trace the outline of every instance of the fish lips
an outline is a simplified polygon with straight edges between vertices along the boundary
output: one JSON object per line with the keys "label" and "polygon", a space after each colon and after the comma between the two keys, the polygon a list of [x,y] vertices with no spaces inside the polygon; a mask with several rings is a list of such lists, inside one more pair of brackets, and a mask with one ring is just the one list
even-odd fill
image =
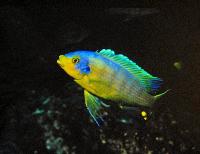
{"label": "fish lips", "polygon": [[58,63],[62,69],[64,66],[63,58],[65,58],[64,55],[60,55],[57,61],[57,65]]}
{"label": "fish lips", "polygon": [[64,66],[60,60],[58,58],[57,63],[62,69]]}

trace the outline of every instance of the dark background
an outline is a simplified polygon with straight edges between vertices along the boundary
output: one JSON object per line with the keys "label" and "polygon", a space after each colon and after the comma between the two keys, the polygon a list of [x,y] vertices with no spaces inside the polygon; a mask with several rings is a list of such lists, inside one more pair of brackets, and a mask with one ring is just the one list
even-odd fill
{"label": "dark background", "polygon": [[[13,4],[5,4],[0,7],[0,34],[1,40],[0,79],[1,83],[0,96],[0,153],[26,153],[30,154],[57,153],[67,152],[72,153],[167,153],[200,153],[200,116],[199,79],[200,71],[199,67],[200,49],[200,8],[198,3],[162,3],[154,3],[150,1],[145,6],[128,8],[88,8],[78,7],[74,8],[62,5],[42,5],[33,3]],[[151,118],[144,123],[139,120],[134,123],[119,123],[117,111],[108,111],[106,124],[99,128],[89,120],[89,116],[84,106],[83,91],[57,66],[56,61],[60,54],[79,49],[98,50],[103,48],[109,48],[125,55],[132,59],[143,68],[152,74],[161,78],[165,81],[161,91],[172,89],[168,94],[161,99],[151,110],[153,114]],[[182,64],[181,70],[174,67],[175,61]]]}

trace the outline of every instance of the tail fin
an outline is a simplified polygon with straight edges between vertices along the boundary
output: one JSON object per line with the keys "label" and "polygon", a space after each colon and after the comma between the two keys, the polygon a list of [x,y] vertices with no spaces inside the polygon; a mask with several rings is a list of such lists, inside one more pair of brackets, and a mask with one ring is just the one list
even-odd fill
{"label": "tail fin", "polygon": [[164,95],[172,89],[169,89],[164,92],[154,96],[154,99],[157,100]]}

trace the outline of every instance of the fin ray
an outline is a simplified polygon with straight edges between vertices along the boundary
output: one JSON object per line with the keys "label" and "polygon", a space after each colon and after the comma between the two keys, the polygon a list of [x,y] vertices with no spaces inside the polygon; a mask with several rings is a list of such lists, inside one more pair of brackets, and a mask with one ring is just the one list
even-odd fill
{"label": "fin ray", "polygon": [[104,121],[102,117],[102,111],[101,113],[102,106],[109,107],[108,105],[104,103],[98,98],[89,93],[88,91],[84,90],[85,103],[88,110],[91,116],[98,126],[100,126],[99,120]]}
{"label": "fin ray", "polygon": [[170,91],[172,89],[169,89],[164,92],[154,96],[154,99],[157,100],[164,95]]}

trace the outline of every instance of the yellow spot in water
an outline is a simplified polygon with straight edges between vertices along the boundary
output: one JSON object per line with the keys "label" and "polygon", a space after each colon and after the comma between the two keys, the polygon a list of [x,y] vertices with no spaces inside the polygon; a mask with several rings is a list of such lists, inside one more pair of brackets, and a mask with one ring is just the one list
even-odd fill
{"label": "yellow spot in water", "polygon": [[182,62],[180,61],[176,61],[178,62],[174,62],[174,64],[173,64],[176,69],[178,70],[182,69]]}
{"label": "yellow spot in water", "polygon": [[144,120],[147,120],[147,117],[144,117]]}
{"label": "yellow spot in water", "polygon": [[147,113],[144,111],[142,111],[141,114],[143,117],[147,116]]}

